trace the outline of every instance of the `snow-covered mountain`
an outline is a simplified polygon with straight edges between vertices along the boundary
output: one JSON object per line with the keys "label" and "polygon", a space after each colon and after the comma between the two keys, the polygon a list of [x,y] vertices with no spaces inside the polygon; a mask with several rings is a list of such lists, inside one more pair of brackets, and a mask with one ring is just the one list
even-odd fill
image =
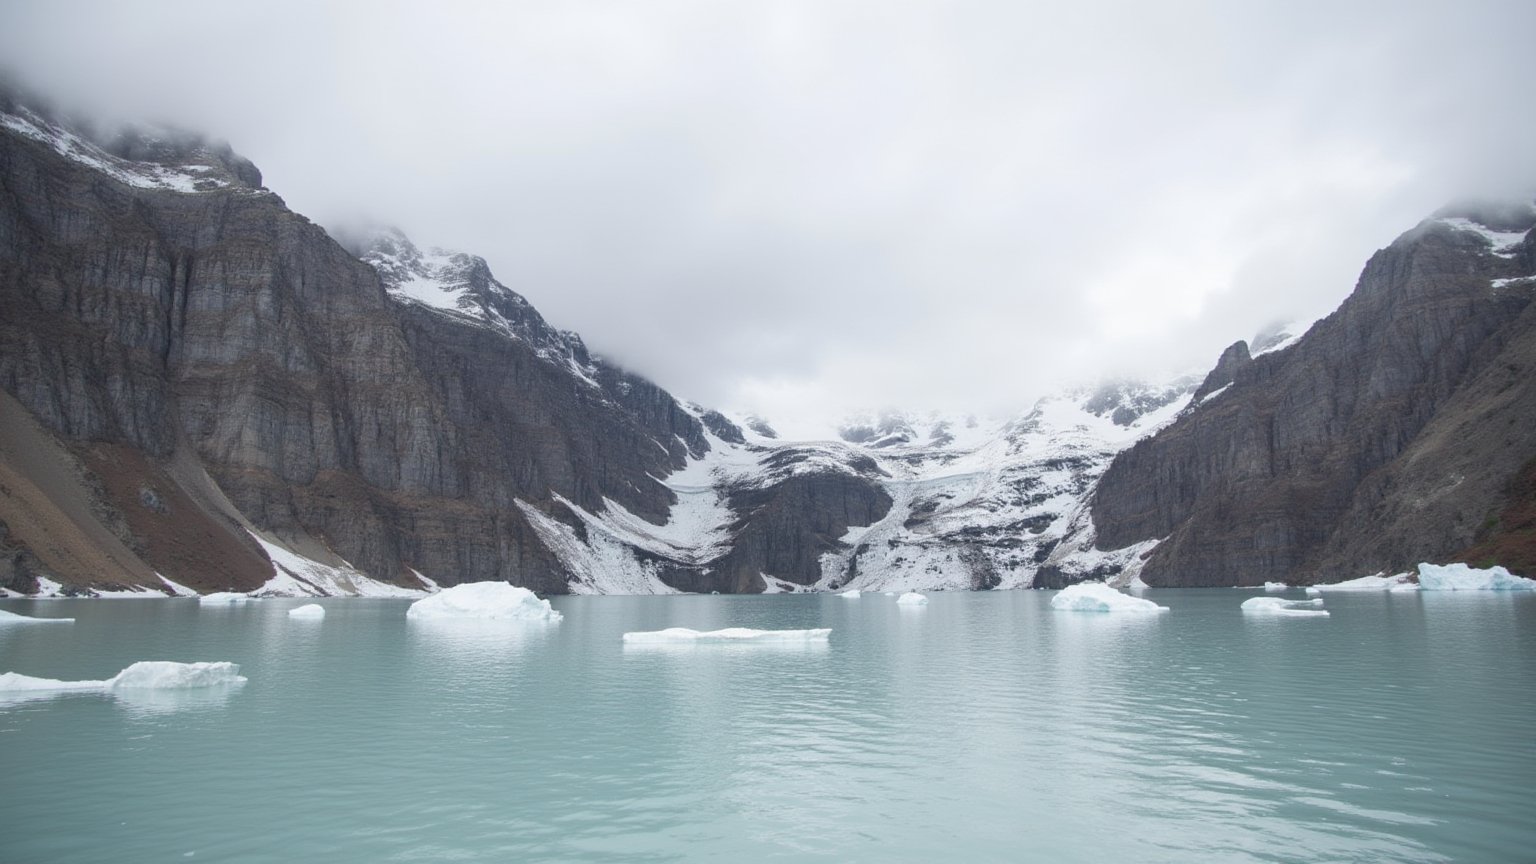
{"label": "snow-covered mountain", "polygon": [[683,568],[709,573],[736,564],[736,537],[791,479],[815,487],[834,480],[871,486],[886,503],[876,518],[818,538],[814,568],[790,572],[759,571],[746,590],[795,591],[1019,588],[1032,586],[1044,570],[1053,582],[1111,574],[1126,582],[1133,578],[1142,546],[1115,554],[1094,550],[1086,510],[1096,480],[1118,452],[1174,419],[1188,404],[1200,376],[1186,375],[1161,384],[1121,381],[1044,398],[1023,415],[1004,419],[888,411],[874,416],[856,416],[837,424],[838,440],[788,441],[762,434],[762,418],[742,417],[733,441],[709,431],[709,451],[661,480],[677,497],[665,523],[657,526],[610,502],[595,512],[564,503],[579,518],[580,530],[546,516],[539,531],[575,576],[570,590],[589,593],[671,591],[669,575]]}

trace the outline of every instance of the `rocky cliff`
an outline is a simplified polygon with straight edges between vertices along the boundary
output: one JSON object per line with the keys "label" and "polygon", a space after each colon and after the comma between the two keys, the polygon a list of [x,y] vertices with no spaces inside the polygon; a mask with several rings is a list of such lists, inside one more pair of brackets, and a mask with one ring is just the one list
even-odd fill
{"label": "rocky cliff", "polygon": [[424,256],[399,235],[382,238],[360,260],[265,189],[251,163],[193,137],[96,141],[8,100],[0,136],[0,414],[8,429],[0,461],[0,585],[24,593],[57,582],[69,591],[141,587],[254,590],[279,577],[325,591],[292,567],[273,569],[291,551],[320,567],[400,585],[503,579],[551,593],[565,591],[573,576],[533,530],[532,517],[580,526],[566,506],[597,511],[611,504],[650,522],[665,522],[675,496],[659,480],[709,450],[701,420],[651,383],[590,356],[577,337],[551,328],[525,300],[495,281],[482,259],[461,255]]}
{"label": "rocky cliff", "polygon": [[[1474,543],[1499,545],[1504,535],[1522,530],[1522,473],[1536,456],[1536,245],[1532,232],[1536,208],[1522,204],[1458,206],[1437,214],[1370,258],[1351,297],[1289,348],[1249,359],[1246,345],[1233,346],[1201,389],[1202,400],[1175,423],[1117,456],[1098,486],[1091,509],[1098,549],[1155,543],[1140,574],[1153,585],[1256,585],[1270,580],[1319,581],[1410,569],[1417,561],[1459,560]],[[1536,563],[1505,558],[1499,563],[1528,568]]]}

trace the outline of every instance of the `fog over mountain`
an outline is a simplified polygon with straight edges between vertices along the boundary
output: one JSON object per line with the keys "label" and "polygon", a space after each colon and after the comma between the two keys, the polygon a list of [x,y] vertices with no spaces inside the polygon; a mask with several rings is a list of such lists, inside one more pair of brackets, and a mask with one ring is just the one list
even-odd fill
{"label": "fog over mountain", "polygon": [[1364,257],[1449,199],[1536,189],[1536,119],[1524,105],[1536,72],[1536,7],[1528,3],[1187,4],[1171,10],[1130,3],[1067,9],[1004,3],[522,4],[394,8],[372,3],[144,4],[10,2],[0,9],[0,56],[8,74],[66,106],[109,121],[156,118],[230,139],[293,208],[336,230],[371,221],[398,225],[419,241],[475,252],[558,326],[580,331],[590,347],[701,403],[760,412],[789,434],[809,421],[880,406],[1007,411],[1067,379],[1209,365],[1226,345],[1278,319],[1321,316],[1349,293]]}

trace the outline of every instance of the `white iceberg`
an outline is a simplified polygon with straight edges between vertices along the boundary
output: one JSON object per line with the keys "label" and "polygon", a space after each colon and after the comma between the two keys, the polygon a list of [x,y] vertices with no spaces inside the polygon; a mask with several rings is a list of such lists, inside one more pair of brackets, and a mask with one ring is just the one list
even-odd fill
{"label": "white iceberg", "polygon": [[1127,595],[1101,582],[1085,582],[1068,586],[1052,598],[1051,605],[1054,610],[1061,611],[1106,613],[1113,612],[1146,613],[1168,611],[1167,607],[1161,606],[1150,600]]}
{"label": "white iceberg", "polygon": [[907,606],[921,606],[928,604],[928,599],[925,595],[912,591],[901,594],[897,599],[897,604]]}
{"label": "white iceberg", "polygon": [[847,591],[841,592],[838,596],[848,599],[857,599],[861,597],[861,591],[857,589],[851,589]]}
{"label": "white iceberg", "polygon": [[1288,585],[1282,582],[1265,582],[1263,585],[1263,589],[1267,592],[1275,593],[1278,592],[1283,592],[1289,589]]}
{"label": "white iceberg", "polygon": [[1391,576],[1378,574],[1335,583],[1327,583],[1308,586],[1305,591],[1310,596],[1333,591],[1366,591],[1389,591],[1406,584],[1411,585],[1408,574],[1399,574]]}
{"label": "white iceberg", "polygon": [[686,628],[670,628],[658,631],[640,631],[623,633],[622,642],[630,644],[659,644],[708,642],[731,643],[789,643],[826,642],[832,629],[828,628],[790,630],[763,630],[737,627],[710,631],[699,631]]}
{"label": "white iceberg", "polygon": [[326,613],[325,608],[317,604],[310,603],[288,610],[288,617],[298,619],[310,619],[314,620],[323,619]]}
{"label": "white iceberg", "polygon": [[41,618],[0,610],[0,625],[11,624],[57,623],[72,623],[74,618]]}
{"label": "white iceberg", "polygon": [[1321,608],[1323,604],[1322,599],[1304,600],[1287,600],[1282,598],[1262,597],[1254,597],[1243,602],[1240,608],[1244,614],[1255,615],[1305,617],[1328,617],[1329,613]]}
{"label": "white iceberg", "polygon": [[232,592],[216,592],[199,597],[199,603],[206,605],[213,605],[236,604],[247,602],[252,598],[245,594]]}
{"label": "white iceberg", "polygon": [[13,693],[100,691],[159,689],[188,689],[213,687],[244,683],[247,679],[239,674],[239,665],[228,662],[205,662],[185,663],[166,661],[140,661],[129,666],[110,679],[98,681],[66,681],[28,676],[12,672],[0,674],[0,694]]}
{"label": "white iceberg", "polygon": [[502,582],[476,582],[456,585],[412,603],[407,612],[407,617],[413,619],[464,619],[543,621],[560,621],[563,615],[552,609],[548,601],[541,599],[527,589]]}
{"label": "white iceberg", "polygon": [[1501,565],[1485,569],[1474,568],[1464,563],[1456,563],[1440,566],[1421,562],[1418,566],[1419,588],[1425,591],[1463,591],[1472,590],[1495,591],[1523,591],[1536,590],[1536,580],[1514,575]]}

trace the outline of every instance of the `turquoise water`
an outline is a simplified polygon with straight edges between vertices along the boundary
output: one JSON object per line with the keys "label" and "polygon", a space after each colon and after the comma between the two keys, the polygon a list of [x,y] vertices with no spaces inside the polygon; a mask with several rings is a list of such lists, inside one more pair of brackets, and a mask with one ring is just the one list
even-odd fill
{"label": "turquoise water", "polygon": [[[236,661],[250,680],[239,688],[130,698],[88,693],[0,704],[0,861],[863,861],[1236,862],[1525,861],[1536,855],[1536,825],[1527,815],[1536,777],[1536,597],[1488,594],[1328,596],[1331,619],[1245,619],[1236,607],[1251,591],[1149,591],[1172,612],[1148,617],[1052,612],[1049,592],[933,593],[928,607],[907,609],[885,596],[556,598],[565,620],[553,626],[452,628],[406,621],[404,600],[327,600],[324,621],[289,620],[290,600],[208,609],[190,601],[2,601],[6,611],[78,619],[74,625],[0,627],[0,670],[61,679],[106,679],[135,660]],[[825,647],[742,645],[625,649],[622,632],[670,627],[834,628]]]}

